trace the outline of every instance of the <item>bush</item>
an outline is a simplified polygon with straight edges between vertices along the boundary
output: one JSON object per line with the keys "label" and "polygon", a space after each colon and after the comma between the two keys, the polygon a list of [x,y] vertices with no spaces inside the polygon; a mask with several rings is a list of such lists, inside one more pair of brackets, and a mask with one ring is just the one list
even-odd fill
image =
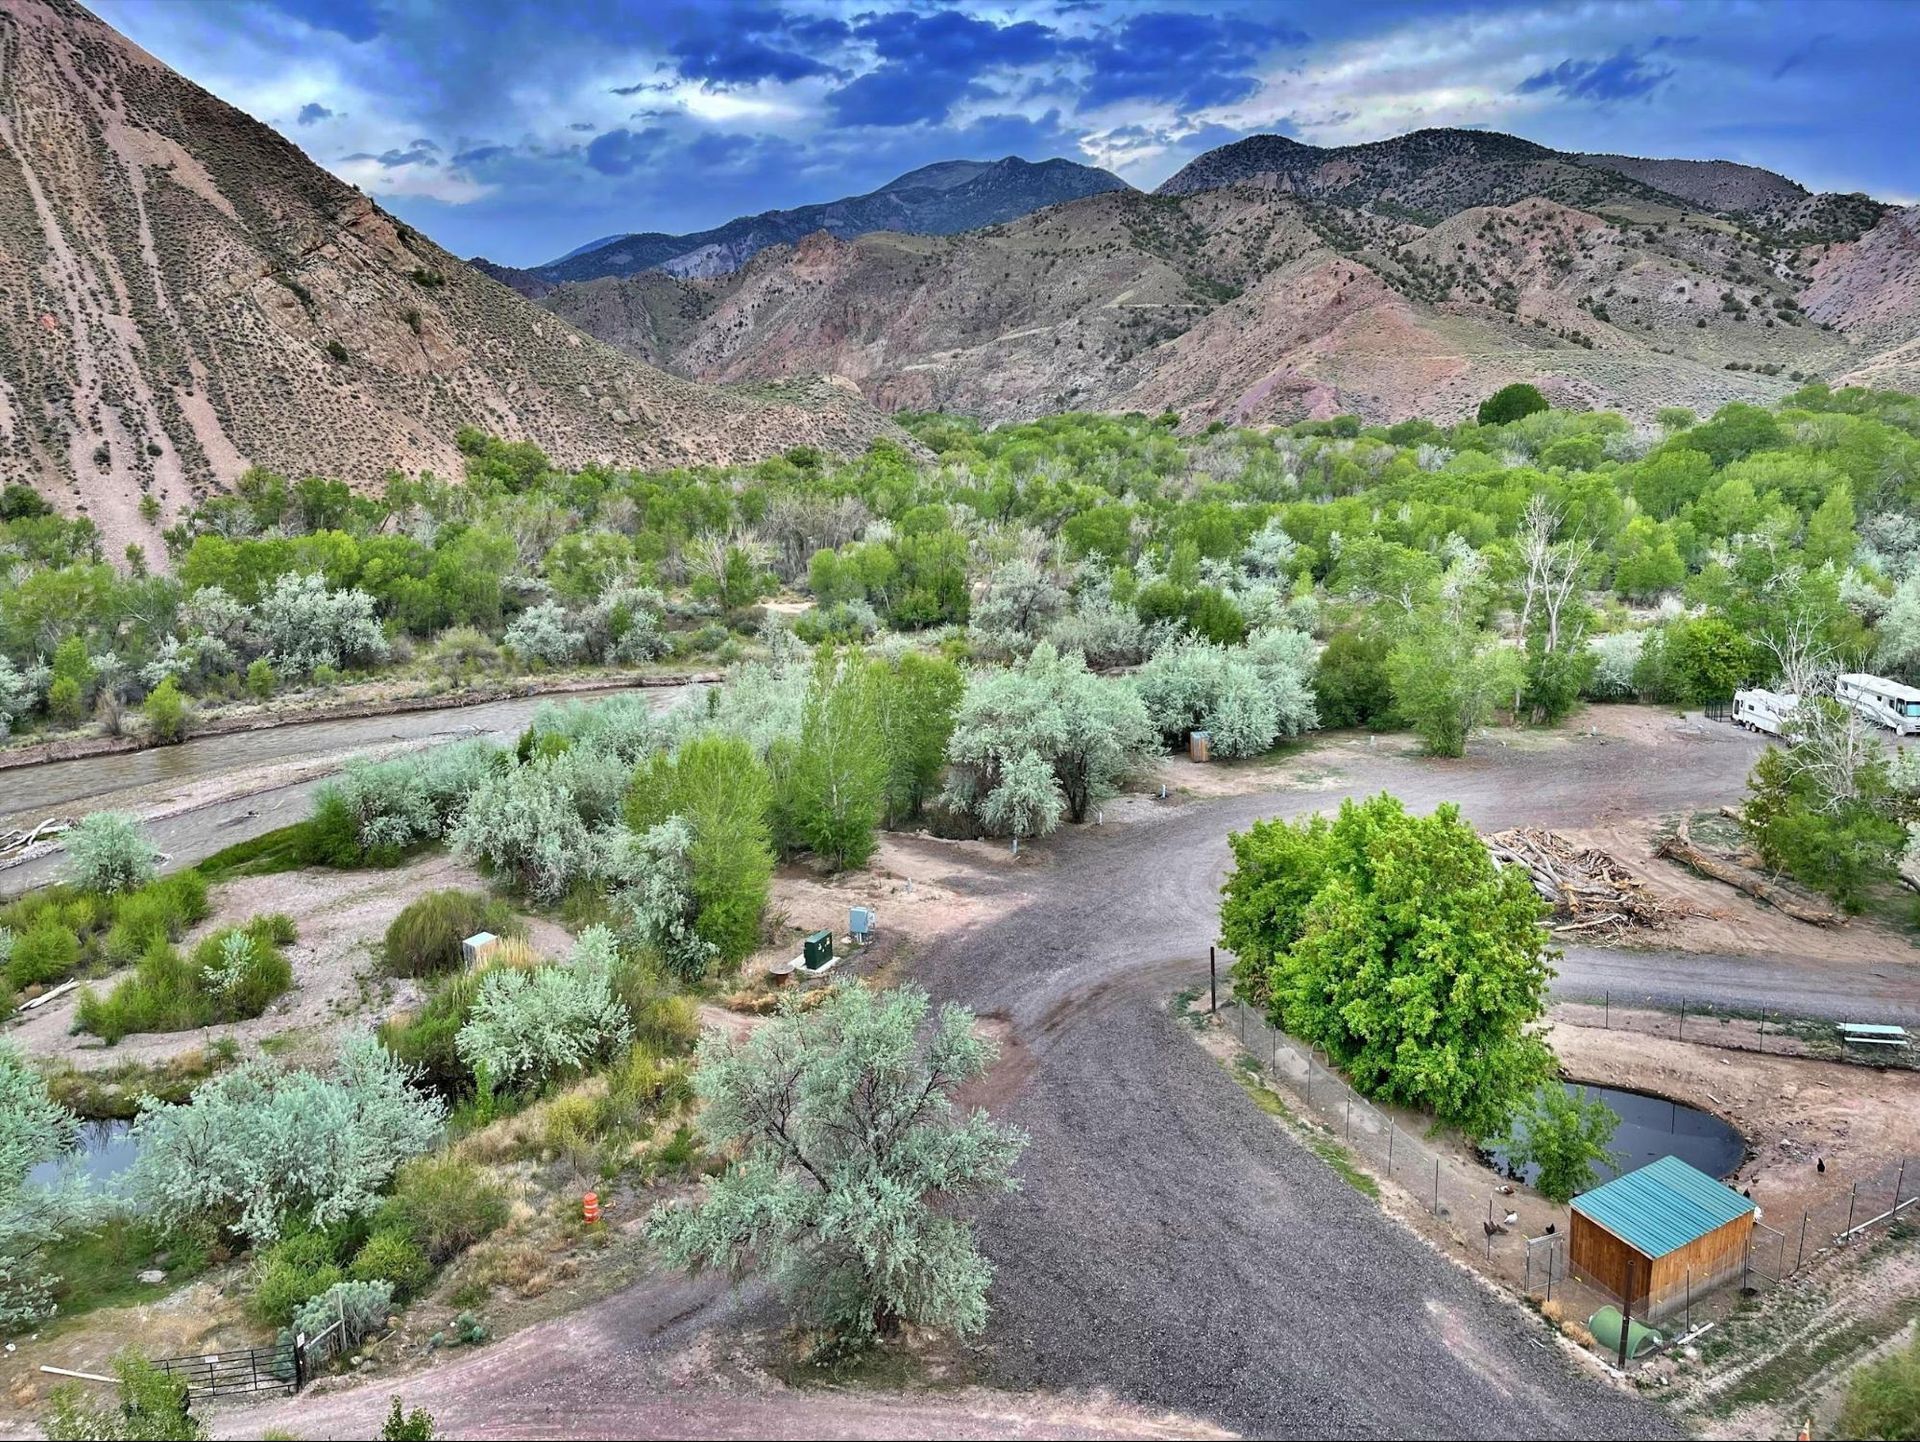
{"label": "bush", "polygon": [[567,963],[530,970],[494,969],[486,972],[468,1022],[455,1039],[460,1054],[474,1070],[503,1085],[534,1084],[615,1055],[631,1041],[631,1022],[612,989],[612,969],[618,958],[613,936],[604,927],[594,927],[583,933]]}
{"label": "bush", "polygon": [[472,891],[446,889],[427,893],[398,913],[385,934],[385,962],[387,970],[397,976],[420,977],[453,970],[461,965],[461,941],[483,930],[500,936],[516,929],[510,910],[500,901]]}
{"label": "bush", "polygon": [[393,1304],[394,1286],[386,1280],[337,1282],[302,1305],[293,1316],[291,1329],[296,1336],[315,1337],[337,1322],[343,1323],[347,1346],[352,1346],[384,1324]]}
{"label": "bush", "polygon": [[272,666],[266,658],[260,657],[250,663],[245,674],[245,683],[248,693],[257,700],[267,700],[277,688],[278,680]]}
{"label": "bush", "polygon": [[1391,645],[1385,633],[1347,629],[1335,633],[1320,654],[1314,673],[1314,694],[1321,725],[1329,727],[1379,726],[1391,717],[1393,697],[1385,663]]}
{"label": "bush", "polygon": [[111,925],[101,945],[102,955],[112,963],[127,964],[142,954],[156,941],[178,941],[188,929],[208,916],[207,883],[198,871],[188,870],[151,883],[116,900]]}
{"label": "bush", "polygon": [[119,812],[92,812],[63,835],[62,842],[69,859],[68,874],[73,884],[83,891],[114,895],[145,885],[156,873],[160,852],[145,838],[135,817]]}
{"label": "bush", "polygon": [[349,1280],[360,1282],[386,1281],[391,1283],[396,1298],[403,1301],[415,1296],[431,1282],[434,1270],[432,1264],[407,1231],[396,1226],[375,1231],[354,1257],[347,1274]]}
{"label": "bush", "polygon": [[150,692],[142,706],[149,733],[160,744],[176,744],[186,739],[189,728],[189,717],[186,704],[173,677],[168,675]]}
{"label": "bush", "polygon": [[293,985],[292,967],[277,947],[292,939],[292,923],[283,916],[256,917],[243,928],[225,927],[202,940],[187,957],[163,939],[152,940],[132,976],[121,981],[105,999],[86,988],[76,1012],[75,1029],[97,1035],[111,1045],[131,1033],[180,1031],[256,1017]]}
{"label": "bush", "polygon": [[290,1323],[300,1307],[346,1278],[338,1262],[335,1239],[324,1231],[308,1230],[288,1235],[261,1252],[255,1261],[249,1306],[258,1318],[267,1325],[284,1326]]}
{"label": "bush", "polygon": [[397,1232],[410,1240],[434,1267],[441,1266],[503,1225],[509,1213],[506,1195],[475,1166],[443,1152],[409,1162],[398,1171],[391,1195],[385,1201],[374,1219],[374,1233]]}
{"label": "bush", "polygon": [[65,978],[79,963],[81,948],[78,936],[53,913],[49,912],[32,928],[14,938],[7,966],[7,982],[15,991]]}
{"label": "bush", "polygon": [[220,1225],[258,1243],[276,1239],[291,1220],[320,1228],[373,1213],[381,1204],[378,1192],[400,1164],[433,1146],[445,1119],[445,1107],[411,1089],[408,1076],[369,1034],[355,1033],[343,1040],[333,1076],[281,1070],[264,1061],[250,1062],[212,1077],[182,1105],[146,1100],[133,1127],[138,1156],[129,1175],[129,1193],[144,1215],[162,1227]]}

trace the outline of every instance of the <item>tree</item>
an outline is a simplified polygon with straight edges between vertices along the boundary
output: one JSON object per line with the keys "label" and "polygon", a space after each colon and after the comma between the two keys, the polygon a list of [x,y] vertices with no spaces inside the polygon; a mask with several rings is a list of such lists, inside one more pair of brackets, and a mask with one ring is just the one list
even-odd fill
{"label": "tree", "polygon": [[1022,1132],[994,1123],[983,1110],[957,1113],[953,1092],[984,1074],[998,1053],[993,1042],[977,1034],[972,1013],[949,1004],[930,1025],[928,995],[913,985],[879,993],[857,984],[833,987],[824,1005],[805,1011],[788,995],[776,1019],[741,1038],[710,1030],[698,1046],[694,1086],[705,1104],[699,1124],[711,1148],[740,1150],[734,1165],[706,1182],[699,1202],[656,1208],[648,1229],[671,1263],[686,1268],[764,1269],[804,1320],[826,1329],[841,1348],[861,1348],[905,1323],[972,1334],[984,1327],[992,1268],[974,1247],[970,1225],[948,1213],[953,1204],[973,1194],[1014,1189],[1011,1168],[1027,1141]]}
{"label": "tree", "polygon": [[288,674],[306,675],[322,667],[336,668],[387,659],[389,647],[374,614],[374,598],[358,589],[330,590],[321,574],[292,572],[280,575],[258,606],[259,631],[279,670]]}
{"label": "tree", "polygon": [[1025,654],[1066,606],[1067,594],[1043,569],[1030,560],[1018,558],[1003,565],[989,576],[983,596],[973,605],[968,632],[976,651],[983,655],[1006,657]]}
{"label": "tree", "polygon": [[1538,388],[1528,383],[1512,383],[1498,390],[1480,404],[1476,417],[1477,423],[1483,426],[1504,425],[1532,414],[1548,410],[1550,405]]}
{"label": "tree", "polygon": [[616,759],[588,747],[570,747],[551,754],[538,755],[520,765],[487,770],[481,774],[450,837],[457,852],[505,874],[534,898],[550,903],[564,896],[576,883],[598,874],[605,856],[602,833],[617,815],[626,769]]}
{"label": "tree", "polygon": [[155,877],[161,854],[144,835],[135,816],[119,812],[97,812],[89,814],[65,833],[61,840],[69,858],[68,877],[78,889],[111,897],[140,887]]}
{"label": "tree", "polygon": [[1183,748],[1191,731],[1207,730],[1213,754],[1225,758],[1257,755],[1269,750],[1281,735],[1295,735],[1319,725],[1309,675],[1312,647],[1304,633],[1276,629],[1257,632],[1242,647],[1224,647],[1193,639],[1161,648],[1133,679],[1155,730],[1166,744]]}
{"label": "tree", "polygon": [[1079,654],[1062,656],[1044,641],[1023,661],[1007,669],[975,671],[956,715],[948,752],[952,776],[946,793],[950,803],[974,815],[990,832],[1019,837],[1052,831],[1063,814],[1077,823],[1147,756],[1153,739],[1143,704],[1125,684],[1092,676]]}
{"label": "tree", "polygon": [[1369,726],[1384,724],[1392,712],[1393,696],[1385,665],[1391,642],[1383,631],[1348,628],[1334,633],[1321,653],[1314,669],[1315,706],[1322,725],[1330,727]]}
{"label": "tree", "polygon": [[1594,1166],[1614,1163],[1610,1145],[1621,1118],[1598,1097],[1577,1096],[1555,1080],[1540,1088],[1505,1148],[1508,1164],[1513,1169],[1539,1168],[1533,1186],[1552,1202],[1563,1203],[1592,1186]]}
{"label": "tree", "polygon": [[166,675],[148,695],[142,707],[150,735],[160,744],[176,744],[186,739],[189,723],[187,706],[173,677]]}
{"label": "tree", "polygon": [[1552,1054],[1530,1028],[1544,1013],[1550,951],[1538,897],[1521,868],[1496,869],[1481,839],[1451,804],[1418,818],[1385,794],[1363,802],[1345,801],[1335,821],[1261,822],[1230,838],[1236,864],[1223,890],[1222,938],[1258,995],[1262,983],[1274,1024],[1327,1051],[1361,1093],[1423,1108],[1474,1137],[1504,1136],[1512,1114],[1552,1072]]}
{"label": "tree", "polygon": [[608,868],[614,909],[625,918],[624,933],[635,943],[653,952],[669,972],[687,981],[698,981],[716,955],[716,947],[698,933],[699,900],[693,889],[694,830],[684,817],[674,816],[642,833],[625,832],[615,840]]}
{"label": "tree", "polygon": [[967,682],[959,667],[949,659],[908,651],[892,659],[875,662],[875,724],[882,741],[886,771],[883,793],[883,823],[892,828],[918,815],[927,799],[937,793],[958,706]]}
{"label": "tree", "polygon": [[822,649],[817,655],[806,697],[799,736],[769,755],[769,767],[777,775],[774,809],[783,848],[803,845],[835,870],[863,865],[872,854],[887,783],[888,763],[886,744],[879,725],[877,682],[873,667],[861,657]]}
{"label": "tree", "polygon": [[1419,734],[1431,755],[1461,756],[1473,731],[1485,723],[1500,697],[1511,695],[1521,672],[1518,657],[1489,634],[1435,609],[1413,623],[1387,655],[1387,673],[1397,713]]}
{"label": "tree", "polygon": [[691,885],[700,907],[695,929],[725,963],[738,963],[754,950],[769,892],[773,861],[768,815],[774,798],[767,770],[745,740],[709,732],[684,741],[673,753],[655,753],[635,774],[626,796],[625,815],[629,828],[642,833],[674,816],[682,816],[693,829]]}
{"label": "tree", "polygon": [[521,658],[549,666],[564,665],[577,657],[585,643],[585,633],[573,625],[565,609],[555,602],[547,601],[523,611],[506,630],[502,641]]}

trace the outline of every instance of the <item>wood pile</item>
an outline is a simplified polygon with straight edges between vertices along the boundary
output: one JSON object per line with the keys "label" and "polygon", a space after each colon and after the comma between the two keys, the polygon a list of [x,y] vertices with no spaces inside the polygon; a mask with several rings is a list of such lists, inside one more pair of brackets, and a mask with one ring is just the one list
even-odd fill
{"label": "wood pile", "polygon": [[1555,832],[1537,828],[1514,828],[1483,837],[1496,863],[1526,868],[1539,895],[1550,904],[1559,923],[1552,928],[1559,932],[1623,932],[1630,929],[1659,927],[1681,910],[1660,897],[1609,853],[1579,844]]}
{"label": "wood pile", "polygon": [[1797,920],[1820,926],[1836,926],[1842,919],[1838,914],[1817,902],[1804,898],[1728,858],[1707,852],[1691,840],[1688,823],[1682,821],[1674,834],[1661,842],[1655,854],[1673,860],[1703,875],[1736,888]]}

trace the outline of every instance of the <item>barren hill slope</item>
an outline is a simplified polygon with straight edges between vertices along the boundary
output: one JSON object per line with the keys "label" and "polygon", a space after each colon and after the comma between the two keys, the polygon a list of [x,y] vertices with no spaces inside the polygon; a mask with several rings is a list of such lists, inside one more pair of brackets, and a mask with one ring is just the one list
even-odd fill
{"label": "barren hill slope", "polygon": [[452,435],[465,424],[536,441],[564,463],[718,461],[758,457],[801,442],[856,447],[888,425],[847,386],[813,381],[732,394],[664,374],[587,337],[458,261],[310,162],[283,138],[184,79],[67,0],[0,0],[0,478],[30,480],[70,510],[88,511],[113,542],[154,535],[139,503],[150,493],[167,512],[253,464],[374,484],[393,468],[460,472]]}

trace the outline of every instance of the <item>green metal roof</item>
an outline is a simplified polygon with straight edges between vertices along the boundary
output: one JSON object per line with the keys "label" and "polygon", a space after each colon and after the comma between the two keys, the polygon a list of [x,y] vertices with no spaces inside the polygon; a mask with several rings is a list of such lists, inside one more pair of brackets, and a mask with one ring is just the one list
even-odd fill
{"label": "green metal roof", "polygon": [[1755,1210],[1754,1202],[1674,1156],[1668,1156],[1615,1179],[1574,1199],[1571,1207],[1650,1258],[1659,1258]]}

